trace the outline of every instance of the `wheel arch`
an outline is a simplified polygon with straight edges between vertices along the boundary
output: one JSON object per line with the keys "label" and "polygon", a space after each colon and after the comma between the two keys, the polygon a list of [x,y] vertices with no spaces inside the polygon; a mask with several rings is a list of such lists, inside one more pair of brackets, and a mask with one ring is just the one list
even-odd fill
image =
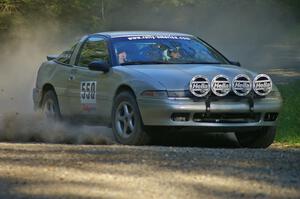
{"label": "wheel arch", "polygon": [[42,88],[42,97],[40,102],[39,105],[40,109],[42,106],[42,102],[43,104],[44,97],[47,92],[51,90],[53,91],[57,99],[57,95],[55,89],[53,85],[49,83],[45,83]]}
{"label": "wheel arch", "polygon": [[[141,145],[147,144],[150,140],[150,138],[148,134],[146,132],[144,128],[144,124],[142,116],[141,117],[139,106],[136,99],[137,99],[135,90],[130,86],[127,84],[122,84],[117,88],[115,93],[111,111],[111,120],[110,125],[112,128],[115,136],[118,141],[124,144],[128,144]],[[135,124],[136,128],[138,129],[137,132],[141,132],[137,135],[139,136],[135,135],[133,139],[136,141],[125,141],[125,143],[123,143],[124,141],[121,142],[116,134],[116,126],[114,122],[115,120],[114,118],[116,117],[114,113],[115,108],[118,102],[122,102],[122,100],[116,100],[118,95],[124,91],[126,92],[127,91],[130,97],[130,93],[134,99],[130,100],[136,101],[131,104],[132,107],[136,107],[137,114],[138,114],[136,119],[135,117],[135,121],[140,121],[140,122]]]}
{"label": "wheel arch", "polygon": [[116,90],[115,95],[114,93],[114,98],[112,99],[115,99],[118,94],[124,91],[128,91],[132,93],[135,98],[136,98],[136,95],[133,88],[127,84],[123,84],[119,86]]}

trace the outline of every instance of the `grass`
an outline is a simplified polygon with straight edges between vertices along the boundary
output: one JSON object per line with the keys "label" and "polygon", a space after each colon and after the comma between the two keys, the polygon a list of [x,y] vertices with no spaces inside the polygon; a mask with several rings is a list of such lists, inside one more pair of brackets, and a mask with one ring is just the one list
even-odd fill
{"label": "grass", "polygon": [[279,118],[276,139],[275,137],[275,142],[296,145],[300,145],[300,81],[296,81],[291,83],[282,85],[278,85],[278,87],[281,93],[283,100],[283,105]]}

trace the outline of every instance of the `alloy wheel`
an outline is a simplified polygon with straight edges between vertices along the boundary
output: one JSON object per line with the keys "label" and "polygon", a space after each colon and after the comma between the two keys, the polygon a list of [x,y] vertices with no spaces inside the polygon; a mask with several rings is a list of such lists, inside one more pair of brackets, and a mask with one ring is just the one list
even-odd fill
{"label": "alloy wheel", "polygon": [[55,118],[56,114],[54,101],[52,99],[48,99],[45,103],[44,106],[43,111],[46,117],[46,118],[51,119]]}
{"label": "alloy wheel", "polygon": [[133,107],[127,102],[123,102],[121,103],[120,103],[117,109],[115,122],[116,126],[117,133],[122,137],[124,138],[128,138],[135,130],[135,116]]}

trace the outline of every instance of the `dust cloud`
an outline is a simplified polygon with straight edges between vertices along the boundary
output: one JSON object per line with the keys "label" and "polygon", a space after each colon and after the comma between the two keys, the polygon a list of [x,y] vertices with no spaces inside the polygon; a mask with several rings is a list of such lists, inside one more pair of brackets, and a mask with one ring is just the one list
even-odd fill
{"label": "dust cloud", "polygon": [[1,47],[0,64],[0,112],[11,112],[32,113],[33,108],[32,99],[32,88],[34,88],[37,71],[40,64],[46,60],[46,55],[56,49],[60,48],[59,44],[54,41],[55,33],[55,29],[48,27],[38,27],[32,28],[18,27],[11,31],[15,34],[14,40],[4,42]]}
{"label": "dust cloud", "polygon": [[76,126],[65,123],[54,121],[47,119],[41,114],[28,115],[22,114],[7,113],[0,116],[0,141],[17,142],[39,142],[54,143],[77,144],[114,144],[108,130],[104,127],[78,126]]}
{"label": "dust cloud", "polygon": [[160,9],[154,6],[140,2],[132,4],[128,6],[113,10],[110,16],[111,26],[111,30],[155,30],[176,31],[190,33],[203,39],[209,43],[231,60],[240,61],[243,67],[256,70],[260,72],[267,71],[271,68],[284,68],[300,70],[300,41],[299,32],[300,15],[293,12],[281,1],[272,0],[268,1],[230,0],[226,1],[218,0],[209,1],[205,0],[191,0],[189,1],[177,1],[180,6],[172,6],[172,0],[161,5]]}
{"label": "dust cloud", "polygon": [[[1,47],[0,64],[0,141],[15,142],[36,142],[59,143],[82,144],[112,144],[113,140],[110,129],[104,127],[80,126],[76,126],[63,122],[56,122],[45,119],[43,114],[33,112],[32,90],[35,85],[36,75],[39,67],[42,62],[46,61],[47,54],[56,54],[73,44],[66,38],[62,38],[55,26],[36,26],[34,27],[17,27],[13,32],[15,40],[4,43]],[[73,38],[73,43],[77,39],[75,35]]]}

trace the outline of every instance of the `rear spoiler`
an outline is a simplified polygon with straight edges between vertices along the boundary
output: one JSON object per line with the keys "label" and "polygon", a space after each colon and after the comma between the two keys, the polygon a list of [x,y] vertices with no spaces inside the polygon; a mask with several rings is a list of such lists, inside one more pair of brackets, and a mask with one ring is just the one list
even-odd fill
{"label": "rear spoiler", "polygon": [[47,60],[50,61],[55,59],[58,58],[58,55],[47,55]]}

